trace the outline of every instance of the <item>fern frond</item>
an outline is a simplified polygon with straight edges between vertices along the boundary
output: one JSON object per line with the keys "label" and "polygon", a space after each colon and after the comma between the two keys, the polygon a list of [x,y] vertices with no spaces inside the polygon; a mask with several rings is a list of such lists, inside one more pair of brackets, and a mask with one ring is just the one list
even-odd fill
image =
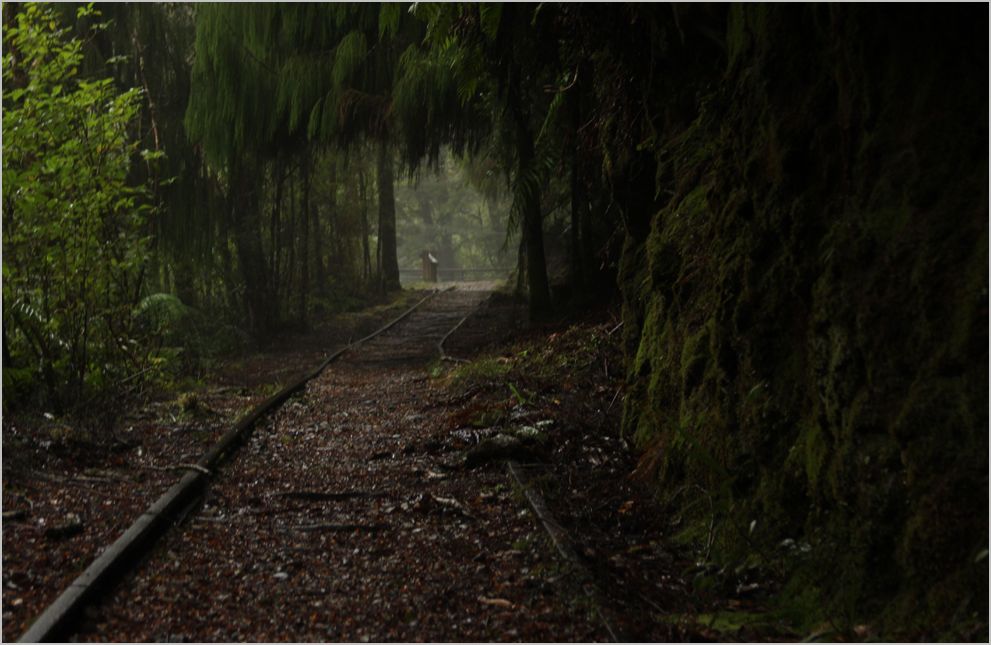
{"label": "fern frond", "polygon": [[382,3],[380,9],[378,18],[379,36],[380,40],[395,37],[398,31],[401,17],[402,5],[398,3]]}
{"label": "fern frond", "polygon": [[334,54],[334,62],[331,76],[335,85],[343,87],[353,78],[368,54],[368,47],[364,32],[353,30],[345,35],[336,46]]}

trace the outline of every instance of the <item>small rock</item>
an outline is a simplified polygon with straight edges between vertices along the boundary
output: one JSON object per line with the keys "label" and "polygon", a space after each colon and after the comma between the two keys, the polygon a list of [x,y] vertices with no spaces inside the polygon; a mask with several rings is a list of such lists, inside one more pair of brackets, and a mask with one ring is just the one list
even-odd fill
{"label": "small rock", "polygon": [[284,580],[288,579],[289,575],[289,574],[283,571],[279,571],[273,575],[273,577],[279,580]]}
{"label": "small rock", "polygon": [[82,532],[85,527],[79,515],[74,513],[68,513],[65,517],[62,523],[47,528],[44,533],[46,538],[53,539],[60,539],[74,536]]}
{"label": "small rock", "polygon": [[521,461],[531,461],[540,460],[538,452],[519,438],[508,434],[499,434],[492,437],[484,439],[474,448],[467,452],[465,458],[465,467],[473,468],[491,461],[513,459]]}
{"label": "small rock", "polygon": [[523,425],[516,429],[514,433],[517,438],[523,441],[537,442],[542,444],[547,441],[547,436],[540,428],[541,425],[547,425],[539,423],[535,425]]}

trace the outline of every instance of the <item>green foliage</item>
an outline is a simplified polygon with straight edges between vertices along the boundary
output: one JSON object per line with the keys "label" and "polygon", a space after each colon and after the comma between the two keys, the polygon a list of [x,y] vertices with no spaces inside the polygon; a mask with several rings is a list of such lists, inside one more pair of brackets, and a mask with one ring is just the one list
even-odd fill
{"label": "green foliage", "polygon": [[[222,220],[216,214],[224,212],[221,187],[205,166],[202,149],[189,140],[183,122],[190,95],[190,73],[195,35],[195,7],[189,4],[167,3],[118,3],[101,5],[100,9],[113,26],[96,39],[86,39],[86,60],[82,68],[87,75],[113,73],[119,88],[139,87],[143,89],[140,115],[131,129],[146,150],[132,162],[131,181],[151,184],[154,200],[162,205],[159,212],[148,221],[147,229],[153,239],[146,278],[149,291],[173,291],[186,300],[225,316],[228,303],[220,281],[223,276],[223,247],[227,242]],[[77,35],[86,36],[85,21],[77,21]]]}
{"label": "green foliage", "polygon": [[509,372],[512,366],[510,362],[499,358],[485,357],[460,365],[452,371],[448,378],[449,386],[459,391],[465,391],[475,386],[503,380]]}
{"label": "green foliage", "polygon": [[[108,387],[117,380],[145,368],[148,358],[132,325],[131,311],[141,293],[148,245],[144,230],[152,208],[147,202],[147,189],[127,182],[132,156],[138,149],[128,130],[139,110],[140,89],[118,92],[110,78],[92,79],[81,77],[82,42],[68,36],[51,5],[25,4],[6,29],[3,74],[3,193],[4,215],[3,318],[11,369],[31,370],[36,381],[44,384],[45,402],[58,408]],[[79,16],[97,17],[99,13],[90,6],[79,9]]]}
{"label": "green foliage", "polygon": [[161,335],[178,330],[184,320],[188,318],[191,310],[174,295],[165,293],[157,293],[148,296],[141,300],[133,312],[139,324],[147,328],[156,335]]}

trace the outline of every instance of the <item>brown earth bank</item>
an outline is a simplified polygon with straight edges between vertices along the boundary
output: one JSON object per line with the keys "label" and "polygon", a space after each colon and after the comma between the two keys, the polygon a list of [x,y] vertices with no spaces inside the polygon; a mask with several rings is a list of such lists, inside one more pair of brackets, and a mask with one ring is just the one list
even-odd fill
{"label": "brown earth bank", "polygon": [[[249,442],[219,471],[205,498],[100,605],[90,610],[77,636],[85,640],[300,641],[348,640],[517,641],[792,639],[797,637],[769,606],[774,576],[758,570],[742,571],[734,585],[708,589],[705,569],[668,540],[680,521],[662,512],[630,475],[635,457],[617,433],[623,387],[618,317],[608,307],[577,315],[578,322],[525,325],[525,310],[509,296],[461,291],[439,295],[409,320],[328,369],[256,428]],[[96,449],[69,451],[8,473],[5,457],[4,509],[30,506],[29,516],[4,526],[4,639],[13,639],[178,473],[144,468],[193,462],[235,415],[217,416],[215,433],[183,446],[178,429],[147,429],[141,446],[95,456]],[[538,491],[569,540],[575,559],[567,561],[556,551],[526,498]],[[245,379],[265,368],[272,374],[290,362],[303,363],[303,355],[274,351],[243,361]],[[227,410],[205,390],[198,398],[199,416]],[[507,473],[505,459],[521,461],[525,489]],[[47,530],[74,523],[77,514],[82,526],[74,536]],[[435,344],[457,323],[459,329],[444,342],[445,360],[439,360]],[[282,346],[298,352],[301,342]]]}

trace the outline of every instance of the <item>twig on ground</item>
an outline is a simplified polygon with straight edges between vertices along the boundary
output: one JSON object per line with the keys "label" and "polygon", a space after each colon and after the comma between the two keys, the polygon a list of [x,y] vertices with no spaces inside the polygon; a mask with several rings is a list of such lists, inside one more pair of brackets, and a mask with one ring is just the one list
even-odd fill
{"label": "twig on ground", "polygon": [[315,523],[317,524],[300,525],[293,527],[294,530],[301,531],[342,531],[346,532],[360,530],[374,531],[387,529],[390,526],[386,524],[349,524],[327,523]]}
{"label": "twig on ground", "polygon": [[230,522],[232,518],[228,517],[214,517],[198,515],[192,518],[192,521],[196,522],[198,521],[202,522],[221,523],[225,524]]}
{"label": "twig on ground", "polygon": [[609,405],[606,410],[606,412],[610,412],[609,411],[615,402],[619,395],[622,390],[622,387],[619,387],[613,397]]}
{"label": "twig on ground", "polygon": [[167,466],[139,465],[138,467],[143,469],[159,471],[190,470],[194,470],[208,476],[214,474],[209,469],[197,464],[187,463],[178,464]]}
{"label": "twig on ground", "polygon": [[305,491],[287,491],[285,492],[274,493],[270,496],[318,501],[338,501],[356,498],[381,498],[388,497],[390,493],[379,491],[355,491],[333,492]]}

